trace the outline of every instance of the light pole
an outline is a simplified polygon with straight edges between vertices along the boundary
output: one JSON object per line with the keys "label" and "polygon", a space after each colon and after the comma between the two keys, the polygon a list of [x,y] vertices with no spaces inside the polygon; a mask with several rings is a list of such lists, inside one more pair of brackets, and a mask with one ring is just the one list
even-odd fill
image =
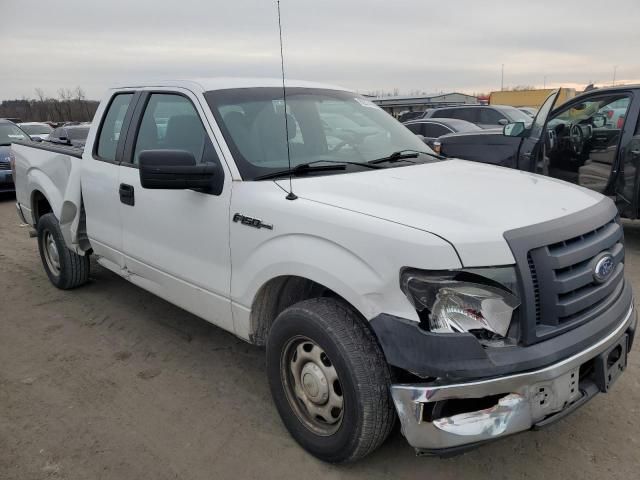
{"label": "light pole", "polygon": [[546,74],[543,78],[543,89],[546,89],[546,77],[547,79]]}
{"label": "light pole", "polygon": [[504,89],[504,64],[502,64],[501,67],[501,91],[505,90]]}
{"label": "light pole", "polygon": [[616,77],[616,73],[618,66],[616,65],[614,66],[613,75],[613,82],[612,86],[615,86]]}

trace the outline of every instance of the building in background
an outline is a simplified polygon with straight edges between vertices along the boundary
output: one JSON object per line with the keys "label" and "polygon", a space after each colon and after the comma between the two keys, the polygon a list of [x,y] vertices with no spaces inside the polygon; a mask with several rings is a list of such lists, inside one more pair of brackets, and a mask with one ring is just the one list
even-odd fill
{"label": "building in background", "polygon": [[[508,105],[516,107],[528,107],[539,108],[550,94],[557,89],[536,89],[532,90],[521,90],[499,91],[490,92],[489,103],[493,105]],[[561,88],[560,93],[556,102],[557,106],[576,96],[576,90],[572,88]]]}
{"label": "building in background", "polygon": [[439,93],[416,96],[396,96],[372,98],[373,102],[395,117],[408,112],[421,112],[428,108],[453,105],[475,103],[479,102],[475,96],[455,92],[450,93]]}

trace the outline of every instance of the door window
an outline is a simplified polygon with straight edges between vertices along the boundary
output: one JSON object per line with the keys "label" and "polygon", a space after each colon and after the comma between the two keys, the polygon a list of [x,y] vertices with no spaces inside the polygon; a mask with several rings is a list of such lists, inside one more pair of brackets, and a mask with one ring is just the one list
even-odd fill
{"label": "door window", "polygon": [[182,95],[174,94],[155,93],[150,96],[139,128],[135,146],[133,163],[138,164],[140,153],[145,150],[165,149],[170,150],[183,150],[192,153],[197,163],[217,163],[217,157],[211,141],[201,121],[198,113],[191,101]]}
{"label": "door window", "polygon": [[461,118],[456,114],[460,114],[459,110],[449,109],[437,109],[439,110],[435,110],[431,116],[433,118]]}
{"label": "door window", "polygon": [[424,124],[415,123],[413,124],[406,125],[407,128],[415,134],[424,135],[423,130],[424,132],[423,126],[424,128]]}
{"label": "door window", "polygon": [[448,128],[438,124],[432,123],[425,123],[424,126],[424,132],[425,130],[424,136],[431,138],[436,138],[449,133],[452,133],[452,130],[448,129]]}
{"label": "door window", "polygon": [[112,101],[105,116],[99,135],[97,149],[97,155],[100,159],[108,161],[115,161],[117,147],[125,115],[127,111],[133,95],[132,93],[123,93],[115,96]]}
{"label": "door window", "polygon": [[483,124],[492,125],[499,125],[500,120],[508,120],[501,114],[495,110],[488,108],[479,108],[479,123]]}
{"label": "door window", "polygon": [[432,117],[443,118],[451,118],[464,120],[473,123],[478,123],[478,108],[456,108],[454,109],[448,109],[436,112]]}

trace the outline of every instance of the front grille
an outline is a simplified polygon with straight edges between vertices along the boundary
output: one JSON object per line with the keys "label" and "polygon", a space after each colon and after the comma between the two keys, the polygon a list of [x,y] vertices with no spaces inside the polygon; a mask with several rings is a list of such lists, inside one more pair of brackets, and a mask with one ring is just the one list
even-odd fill
{"label": "front grille", "polygon": [[[538,287],[536,306],[536,321],[538,325],[556,326],[577,321],[611,296],[622,283],[624,268],[624,249],[622,241],[623,235],[622,227],[616,220],[612,220],[593,230],[563,241],[534,249],[529,252],[531,275]],[[609,252],[613,257],[615,267],[607,282],[599,283],[594,280],[593,272],[595,257],[604,252]]]}
{"label": "front grille", "polygon": [[[615,301],[624,287],[624,256],[623,229],[617,217],[617,209],[613,203],[606,199],[591,208],[563,218],[506,232],[505,237],[514,255],[522,289],[522,303],[520,309],[520,343],[531,344],[556,335],[587,322],[599,315]],[[614,265],[612,273],[603,283],[594,280],[594,266],[603,252],[611,253]]]}
{"label": "front grille", "polygon": [[536,323],[539,323],[541,314],[540,307],[540,288],[537,275],[536,268],[530,253],[527,255],[527,259],[531,276],[533,287],[534,292],[535,312],[535,319]]}
{"label": "front grille", "polygon": [[0,170],[10,170],[10,165],[9,163],[1,162],[0,163]]}

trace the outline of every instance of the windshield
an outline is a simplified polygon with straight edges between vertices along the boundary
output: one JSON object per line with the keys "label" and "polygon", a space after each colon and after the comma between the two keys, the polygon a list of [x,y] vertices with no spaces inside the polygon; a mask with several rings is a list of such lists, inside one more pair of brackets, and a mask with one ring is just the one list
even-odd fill
{"label": "windshield", "polygon": [[500,111],[505,115],[513,122],[521,122],[530,123],[532,122],[532,118],[517,108],[509,106],[500,106]]}
{"label": "windshield", "polygon": [[49,126],[45,124],[40,124],[38,125],[20,125],[23,131],[30,135],[43,135],[51,133],[53,129]]}
{"label": "windshield", "polygon": [[609,119],[613,117],[616,110],[624,115],[629,103],[629,97],[622,95],[614,97],[608,96],[591,98],[579,103],[573,105],[555,116],[551,125],[555,125],[559,123],[579,123],[587,119],[591,118],[597,114],[604,115]]}
{"label": "windshield", "polygon": [[30,139],[20,128],[13,124],[7,123],[0,123],[0,145],[8,145],[15,141],[25,141]]}
{"label": "windshield", "polygon": [[[352,93],[327,89],[287,88],[287,117],[289,146],[292,168],[300,164],[317,161],[366,163],[402,150],[414,150],[434,154],[431,150],[407,128],[370,101]],[[206,92],[205,97],[235,158],[244,179],[251,179],[288,168],[284,107],[282,88],[266,88],[259,88],[222,90]]]}

